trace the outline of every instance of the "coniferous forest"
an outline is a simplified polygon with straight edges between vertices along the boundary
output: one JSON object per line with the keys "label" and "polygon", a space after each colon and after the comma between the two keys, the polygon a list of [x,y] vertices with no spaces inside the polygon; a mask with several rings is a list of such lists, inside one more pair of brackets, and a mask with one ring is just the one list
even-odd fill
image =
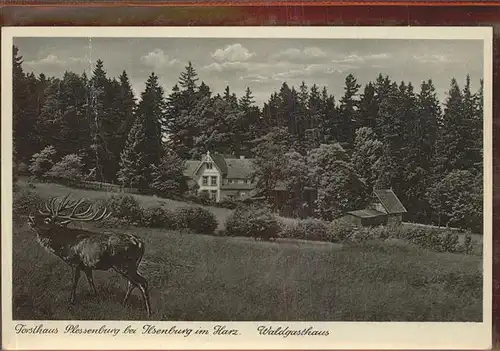
{"label": "coniferous forest", "polygon": [[329,220],[364,205],[374,188],[392,188],[408,211],[404,220],[471,229],[476,232],[482,231],[483,201],[483,91],[471,91],[469,76],[462,87],[452,78],[445,101],[439,101],[431,78],[421,82],[396,82],[382,73],[363,87],[352,74],[346,75],[343,96],[332,96],[325,87],[311,85],[289,86],[285,81],[261,107],[255,104],[251,86],[239,97],[228,86],[223,92],[212,91],[208,82],[200,80],[193,65],[189,62],[168,95],[160,85],[157,73],[151,73],[139,98],[134,97],[127,71],[116,77],[108,77],[104,62],[98,60],[90,75],[66,71],[62,77],[37,76],[23,69],[22,53],[13,47],[13,88],[14,174],[27,174],[40,178],[73,177],[134,187],[156,189],[164,194],[186,192],[186,187],[182,181],[183,161],[189,159],[199,159],[208,151],[254,159],[257,187],[269,192],[279,181],[288,189],[289,203],[298,208],[303,205],[305,189],[313,187],[317,191],[316,216]]}

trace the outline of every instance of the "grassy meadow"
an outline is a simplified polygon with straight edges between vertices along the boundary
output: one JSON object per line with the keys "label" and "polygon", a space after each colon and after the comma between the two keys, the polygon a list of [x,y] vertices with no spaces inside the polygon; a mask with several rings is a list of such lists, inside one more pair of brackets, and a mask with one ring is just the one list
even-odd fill
{"label": "grassy meadow", "polygon": [[[222,237],[146,228],[112,229],[133,233],[145,239],[146,253],[139,270],[149,282],[153,313],[151,320],[218,321],[253,321],[262,320],[285,321],[482,321],[482,261],[480,256],[433,252],[396,240],[372,241],[354,245],[289,240],[273,242],[254,241],[248,238]],[[95,272],[94,278],[99,296],[93,298],[84,275],[79,282],[76,305],[69,305],[72,277],[70,268],[57,257],[47,252],[36,242],[34,233],[29,229],[24,217],[14,217],[13,240],[13,319],[98,320],[147,320],[138,289],[125,307],[121,303],[126,290],[126,281],[114,272]],[[67,194],[68,188],[52,184],[36,184],[36,190],[43,198]],[[184,206],[182,202],[136,195],[143,207],[162,204],[169,207]],[[75,197],[99,198],[109,195],[103,192],[71,189]],[[230,212],[226,209],[211,207],[221,227]],[[89,224],[85,224],[91,231],[110,231]]]}

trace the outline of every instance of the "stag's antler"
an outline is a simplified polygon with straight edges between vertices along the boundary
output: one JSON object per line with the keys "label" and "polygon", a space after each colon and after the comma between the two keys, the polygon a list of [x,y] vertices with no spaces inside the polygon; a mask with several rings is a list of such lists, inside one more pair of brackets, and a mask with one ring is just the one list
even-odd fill
{"label": "stag's antler", "polygon": [[[100,210],[92,212],[93,205],[91,203],[86,210],[77,213],[77,209],[84,203],[85,199],[75,200],[73,201],[69,200],[70,194],[67,194],[59,203],[56,208],[57,197],[50,198],[48,205],[46,202],[45,207],[48,212],[38,211],[42,214],[52,216],[53,219],[67,219],[60,224],[66,224],[72,221],[98,221],[106,219],[111,215],[111,212],[108,212],[106,207],[100,215]],[[73,211],[68,215],[60,215],[59,213],[62,211],[68,210],[70,209]]]}

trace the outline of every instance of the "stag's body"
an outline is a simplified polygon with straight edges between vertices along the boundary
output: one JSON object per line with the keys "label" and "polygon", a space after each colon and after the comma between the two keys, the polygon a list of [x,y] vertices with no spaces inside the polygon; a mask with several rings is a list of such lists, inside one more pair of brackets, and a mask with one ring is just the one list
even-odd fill
{"label": "stag's body", "polygon": [[[46,250],[56,255],[73,269],[73,283],[71,295],[71,303],[75,301],[76,291],[81,272],[85,273],[92,292],[97,295],[92,274],[92,270],[107,270],[112,269],[128,279],[128,286],[124,301],[127,301],[134,287],[139,287],[149,316],[151,312],[146,279],[138,273],[138,267],[144,254],[145,248],[144,242],[139,238],[131,234],[111,233],[96,233],[81,229],[69,228],[56,222],[60,218],[70,218],[71,216],[58,216],[58,210],[54,213],[53,206],[50,215],[46,214],[30,216],[29,223],[36,234],[39,242]],[[69,220],[85,220],[78,216]],[[73,207],[72,216],[76,209],[77,205]]]}

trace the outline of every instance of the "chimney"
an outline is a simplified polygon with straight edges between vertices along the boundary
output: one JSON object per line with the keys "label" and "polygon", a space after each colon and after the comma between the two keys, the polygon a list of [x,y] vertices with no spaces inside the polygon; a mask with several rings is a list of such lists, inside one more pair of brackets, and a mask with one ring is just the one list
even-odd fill
{"label": "chimney", "polygon": [[241,161],[242,160],[245,159],[245,156],[240,156]]}

